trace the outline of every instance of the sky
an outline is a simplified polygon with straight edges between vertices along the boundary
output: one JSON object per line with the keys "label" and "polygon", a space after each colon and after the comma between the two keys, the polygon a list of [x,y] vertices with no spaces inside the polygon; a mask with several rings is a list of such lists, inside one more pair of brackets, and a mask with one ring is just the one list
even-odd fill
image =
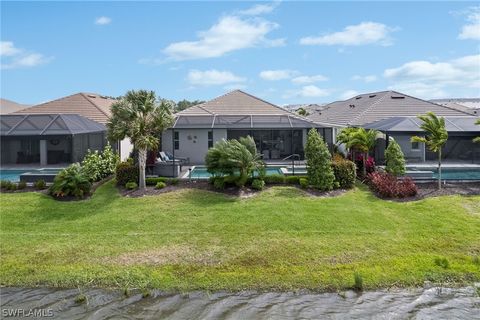
{"label": "sky", "polygon": [[89,92],[118,97],[131,89],[153,89],[159,97],[175,100],[208,100],[235,89],[240,89],[278,105],[310,103],[323,103],[349,98],[357,94],[383,90],[395,90],[426,99],[480,96],[480,7],[477,2],[291,2],[201,2],[9,2],[1,1],[1,97],[21,103],[36,104],[79,92]]}

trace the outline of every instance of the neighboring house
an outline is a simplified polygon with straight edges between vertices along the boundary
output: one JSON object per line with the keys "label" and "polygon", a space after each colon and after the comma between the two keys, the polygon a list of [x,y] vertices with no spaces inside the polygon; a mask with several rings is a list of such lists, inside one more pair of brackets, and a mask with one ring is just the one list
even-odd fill
{"label": "neighboring house", "polygon": [[431,102],[446,106],[455,109],[465,112],[469,113],[476,116],[480,116],[480,98],[457,98],[455,99],[436,99],[430,100]]}
{"label": "neighboring house", "polygon": [[307,131],[311,128],[317,128],[331,146],[334,142],[332,127],[321,123],[316,123],[303,117],[299,116],[273,104],[239,90],[235,90],[205,103],[194,106],[175,114],[175,121],[173,127],[164,132],[162,138],[162,150],[171,152],[177,157],[188,158],[191,163],[203,164],[208,149],[221,139],[233,139],[249,135],[253,137],[256,143],[258,151],[263,155],[264,160],[281,160],[297,153],[303,160]]}
{"label": "neighboring house", "polygon": [[[110,107],[116,100],[102,96],[98,94],[86,93],[78,93],[40,104],[24,109],[18,111],[12,114],[19,115],[48,115],[52,116],[57,115],[78,115],[102,125],[103,131],[104,142],[101,147],[106,144],[106,130],[105,126],[111,114]],[[127,158],[132,150],[132,146],[129,140],[125,139],[116,143],[112,146],[119,152],[122,160]],[[83,144],[91,149],[98,149],[94,146],[99,146],[100,144],[88,141]],[[71,161],[77,161],[82,160],[77,157],[73,157]],[[67,154],[68,149],[65,151]],[[73,148],[71,145],[69,148]]]}
{"label": "neighboring house", "polygon": [[0,114],[8,114],[27,108],[31,106],[17,103],[13,101],[1,98],[0,99]]}
{"label": "neighboring house", "polygon": [[[447,106],[437,104],[394,91],[383,91],[358,95],[347,100],[334,102],[326,106],[324,110],[308,115],[309,119],[316,122],[331,123],[343,127],[356,127],[375,128],[379,125],[383,125],[383,119],[388,123],[393,123],[400,118],[408,117],[403,124],[405,125],[412,121],[418,123],[418,119],[414,120],[416,116],[423,114],[429,111],[433,112],[438,116],[442,116],[451,119],[458,117],[467,119],[468,124],[473,122],[477,119],[470,113]],[[478,135],[480,128],[468,126],[469,130],[474,130],[466,132],[452,124],[455,120],[450,121],[448,126],[450,137],[444,156],[451,160],[462,160],[475,161],[470,137]],[[390,131],[385,127],[383,131],[388,131],[390,137],[394,138],[400,145],[408,161],[418,161],[433,160],[423,143],[410,143],[411,136],[420,134],[417,129],[410,131],[406,130]],[[386,140],[382,143],[377,143],[375,154],[378,161],[383,161],[383,152],[386,145]],[[339,129],[334,129],[335,135]]]}
{"label": "neighboring house", "polygon": [[42,165],[53,164],[64,164],[82,161],[88,149],[95,150],[102,150],[106,143],[105,134],[106,129],[104,125],[77,114],[10,114],[1,116],[0,126],[1,150],[1,164],[38,164]]}

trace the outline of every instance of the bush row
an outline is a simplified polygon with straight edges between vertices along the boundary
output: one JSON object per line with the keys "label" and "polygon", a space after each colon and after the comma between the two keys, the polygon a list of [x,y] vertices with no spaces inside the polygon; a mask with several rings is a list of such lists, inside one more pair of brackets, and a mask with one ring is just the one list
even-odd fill
{"label": "bush row", "polygon": [[177,185],[179,182],[180,181],[176,178],[157,177],[147,177],[145,181],[147,186],[157,186],[160,182],[165,184],[168,185]]}
{"label": "bush row", "polygon": [[385,172],[373,172],[368,175],[368,183],[372,190],[382,197],[387,198],[402,198],[414,196],[416,195],[418,191],[416,186],[412,178],[408,177],[401,179],[397,179],[397,177],[389,173]]}
{"label": "bush row", "polygon": [[[12,191],[25,189],[27,185],[26,182],[22,181],[18,182],[19,183],[12,182],[8,180],[1,180],[0,183],[0,188],[3,190],[7,190]],[[34,182],[33,185],[37,190],[42,190],[46,188],[46,182],[42,179],[40,179]]]}

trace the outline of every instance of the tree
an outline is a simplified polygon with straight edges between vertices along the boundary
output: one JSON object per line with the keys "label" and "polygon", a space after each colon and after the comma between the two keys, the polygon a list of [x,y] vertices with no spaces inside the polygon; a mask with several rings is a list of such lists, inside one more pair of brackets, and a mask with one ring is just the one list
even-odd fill
{"label": "tree", "polygon": [[376,143],[376,139],[378,134],[378,131],[371,129],[366,131],[364,128],[360,128],[349,134],[346,146],[349,148],[354,148],[359,151],[363,153],[363,176],[366,177],[366,159],[367,161],[369,151],[373,149]]}
{"label": "tree", "polygon": [[125,96],[111,106],[112,114],[107,124],[108,134],[109,139],[113,141],[117,140],[121,140],[128,137],[138,151],[139,175],[139,187],[145,189],[145,169],[147,153],[147,149],[157,149],[159,142],[159,137],[162,132],[173,123],[173,118],[171,114],[171,106],[164,100],[158,101],[153,91],[139,90],[132,90],[127,92]]}
{"label": "tree", "polygon": [[331,155],[323,139],[315,128],[311,128],[308,134],[307,141],[305,148],[305,152],[307,163],[307,172],[309,183],[316,188],[325,191],[332,190],[334,186],[335,178],[331,162]]}
{"label": "tree", "polygon": [[205,101],[198,100],[190,101],[184,99],[175,104],[175,112],[179,112],[188,108],[205,102]]}
{"label": "tree", "polygon": [[342,144],[344,144],[346,148],[347,154],[350,150],[349,149],[349,142],[353,133],[354,133],[359,129],[357,128],[351,127],[347,127],[342,129],[341,130],[337,135],[336,139],[337,143],[337,145]]}
{"label": "tree", "polygon": [[405,160],[404,155],[399,144],[394,140],[390,140],[387,149],[385,150],[385,154],[386,166],[385,170],[389,173],[395,176],[399,176],[405,174]]}
{"label": "tree", "polygon": [[[474,143],[480,143],[480,136],[475,138],[473,140]],[[478,119],[475,123],[476,125],[480,125],[480,119]]]}
{"label": "tree", "polygon": [[249,176],[253,176],[254,171],[263,169],[264,164],[261,155],[257,151],[255,143],[253,138],[249,136],[237,139],[223,140],[216,143],[213,147],[208,150],[205,160],[208,172],[209,172],[215,175],[227,175],[235,178],[237,186],[242,187],[245,185]]}
{"label": "tree", "polygon": [[301,107],[298,110],[297,108],[297,112],[296,110],[297,114],[298,114],[302,116],[308,116],[309,114],[309,113],[305,108]]}
{"label": "tree", "polygon": [[432,152],[438,152],[438,188],[441,189],[441,166],[442,148],[446,143],[448,139],[448,133],[445,126],[445,119],[442,117],[438,117],[432,112],[428,112],[424,115],[417,116],[422,122],[420,128],[425,132],[425,136],[415,136],[411,138],[411,142],[420,142],[424,143]]}

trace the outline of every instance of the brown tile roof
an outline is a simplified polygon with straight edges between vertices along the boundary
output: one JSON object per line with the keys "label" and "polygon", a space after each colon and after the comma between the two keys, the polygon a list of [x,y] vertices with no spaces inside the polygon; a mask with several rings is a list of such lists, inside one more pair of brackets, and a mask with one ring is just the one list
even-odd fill
{"label": "brown tile roof", "polygon": [[111,115],[110,109],[111,105],[117,100],[107,98],[97,94],[87,93],[78,93],[72,95],[40,104],[15,112],[15,114],[78,114],[97,122],[104,124],[108,121],[109,116]]}
{"label": "brown tile roof", "polygon": [[292,113],[280,107],[253,96],[240,90],[237,90],[230,92],[206,102],[186,109],[176,114],[179,115],[257,115],[292,115]]}
{"label": "brown tile roof", "polygon": [[393,117],[401,117],[416,116],[431,111],[440,116],[463,116],[471,114],[465,112],[437,104],[394,91],[383,91],[358,95],[348,100],[334,102],[326,106],[326,109],[311,114],[308,117],[311,121],[329,123],[345,126],[359,126],[376,121]]}

